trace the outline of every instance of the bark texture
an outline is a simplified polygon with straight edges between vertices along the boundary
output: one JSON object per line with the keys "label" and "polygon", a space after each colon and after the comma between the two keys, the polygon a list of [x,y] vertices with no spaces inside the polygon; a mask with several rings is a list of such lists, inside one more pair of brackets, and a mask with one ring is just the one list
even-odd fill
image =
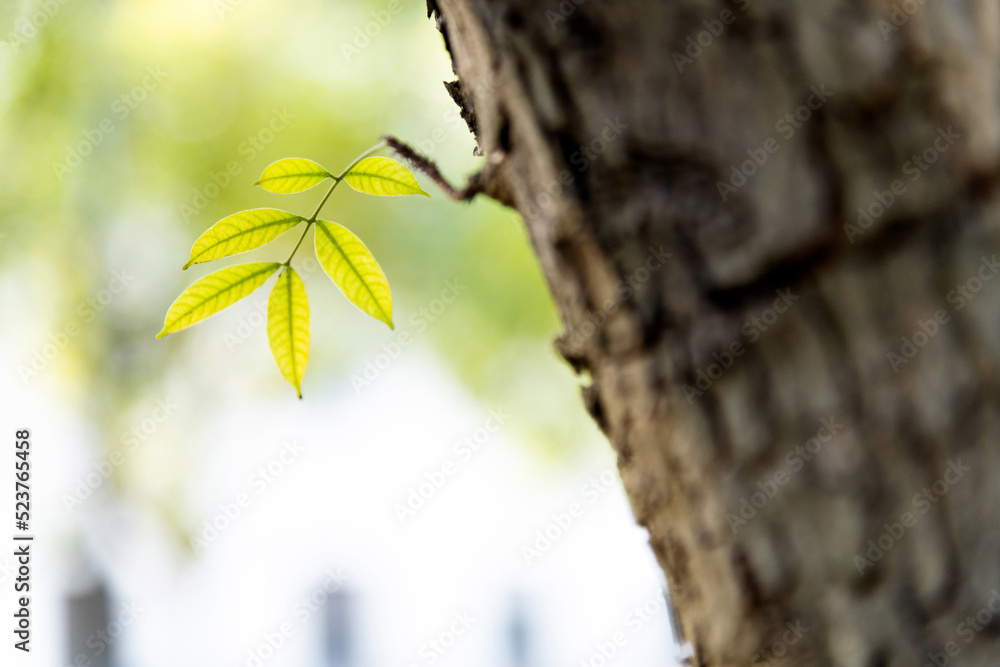
{"label": "bark texture", "polygon": [[445,36],[460,83],[450,84],[488,164],[481,189],[521,211],[565,325],[557,349],[588,380],[584,402],[614,446],[630,501],[668,578],[675,613],[700,665],[786,664],[860,667],[1000,664],[1000,375],[1000,287],[994,255],[1000,242],[997,169],[1000,152],[1000,10],[994,0],[671,0],[432,0],[430,8]]}

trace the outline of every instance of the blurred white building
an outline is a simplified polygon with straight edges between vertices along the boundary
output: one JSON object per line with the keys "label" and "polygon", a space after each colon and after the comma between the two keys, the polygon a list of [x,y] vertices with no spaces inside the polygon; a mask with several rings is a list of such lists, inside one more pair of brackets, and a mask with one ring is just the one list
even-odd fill
{"label": "blurred white building", "polygon": [[[183,405],[141,445],[139,478],[156,474],[156,448],[185,446],[195,454],[184,474],[189,520],[173,528],[194,529],[197,540],[189,551],[162,518],[103,483],[91,497],[67,510],[66,499],[99,463],[83,419],[32,393],[18,400],[17,420],[33,425],[38,560],[35,565],[35,650],[25,664],[91,667],[397,667],[452,666],[511,667],[672,665],[677,655],[662,594],[663,582],[642,530],[635,524],[616,474],[610,448],[598,449],[592,462],[569,469],[543,464],[512,439],[510,425],[519,415],[477,405],[430,360],[416,353],[399,359],[369,390],[358,396],[346,380],[334,380],[302,402],[264,403],[252,395],[227,397],[197,432],[184,433],[184,411],[206,411],[206,405]],[[18,388],[4,377],[7,401]]]}

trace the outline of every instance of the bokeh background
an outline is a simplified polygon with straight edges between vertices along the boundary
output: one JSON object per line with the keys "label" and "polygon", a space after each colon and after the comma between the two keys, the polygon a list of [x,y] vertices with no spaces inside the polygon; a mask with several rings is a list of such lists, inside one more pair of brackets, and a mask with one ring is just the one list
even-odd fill
{"label": "bokeh background", "polygon": [[[6,0],[0,4],[0,358],[4,433],[27,427],[33,433],[34,639],[30,657],[2,647],[12,664],[140,667],[293,665],[300,667],[471,665],[504,667],[674,664],[677,653],[663,596],[664,583],[619,485],[612,452],[582,409],[577,379],[551,349],[560,325],[519,217],[489,201],[455,204],[421,176],[432,198],[375,198],[338,188],[323,214],[355,231],[379,259],[394,289],[397,329],[393,332],[347,303],[306,251],[296,257],[312,307],[312,352],[300,402],[271,360],[263,319],[268,287],[192,329],[155,341],[168,306],[188,283],[232,260],[180,271],[193,240],[215,221],[238,210],[268,206],[309,214],[323,192],[276,196],[250,186],[266,165],[281,157],[308,157],[336,172],[386,132],[402,137],[430,156],[457,182],[477,169],[473,140],[441,83],[453,77],[446,52],[421,0]],[[244,258],[248,261],[282,260],[296,240],[294,232]],[[13,606],[11,549],[0,558],[5,618]]]}

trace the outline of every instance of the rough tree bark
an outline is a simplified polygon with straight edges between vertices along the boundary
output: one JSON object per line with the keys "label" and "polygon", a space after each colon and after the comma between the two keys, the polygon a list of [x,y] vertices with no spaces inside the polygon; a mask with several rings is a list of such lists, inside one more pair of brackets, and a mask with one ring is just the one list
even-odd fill
{"label": "rough tree bark", "polygon": [[449,85],[479,142],[487,164],[475,187],[521,211],[564,323],[557,349],[589,381],[584,403],[612,442],[632,506],[667,576],[676,615],[702,666],[761,664],[879,666],[1000,665],[1000,449],[995,441],[1000,415],[1000,280],[994,280],[1000,225],[996,179],[1000,141],[1000,10],[993,0],[672,0],[430,0],[460,81]]}

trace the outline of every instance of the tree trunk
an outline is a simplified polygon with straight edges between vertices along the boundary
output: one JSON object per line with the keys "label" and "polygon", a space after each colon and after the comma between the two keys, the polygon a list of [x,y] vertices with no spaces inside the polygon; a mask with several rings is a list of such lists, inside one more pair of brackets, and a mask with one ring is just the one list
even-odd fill
{"label": "tree trunk", "polygon": [[630,502],[667,576],[675,614],[700,666],[770,664],[855,666],[1000,665],[1000,451],[995,441],[1000,413],[1000,283],[995,253],[1000,239],[996,170],[1000,143],[1000,11],[993,1],[767,0],[430,0],[461,84],[450,85],[486,157],[483,190],[521,211],[565,326],[557,349],[586,378],[585,404],[613,445]]}

